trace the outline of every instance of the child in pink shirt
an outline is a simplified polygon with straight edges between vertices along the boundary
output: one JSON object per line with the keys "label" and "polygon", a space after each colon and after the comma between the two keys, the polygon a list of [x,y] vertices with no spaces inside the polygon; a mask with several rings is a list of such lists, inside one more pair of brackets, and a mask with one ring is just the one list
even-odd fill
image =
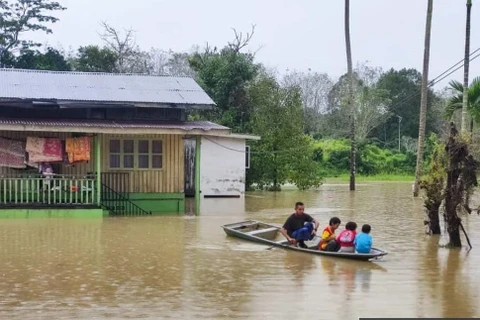
{"label": "child in pink shirt", "polygon": [[354,222],[348,222],[345,226],[345,230],[344,230],[337,236],[336,240],[337,242],[340,246],[340,252],[349,252],[354,253],[355,251],[354,242],[356,234],[357,224]]}

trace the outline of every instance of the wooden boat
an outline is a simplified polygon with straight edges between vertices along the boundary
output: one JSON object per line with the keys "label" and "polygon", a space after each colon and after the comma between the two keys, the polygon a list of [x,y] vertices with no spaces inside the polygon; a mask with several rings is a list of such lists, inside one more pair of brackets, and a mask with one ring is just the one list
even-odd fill
{"label": "wooden boat", "polygon": [[366,261],[374,259],[378,259],[388,254],[387,252],[376,248],[372,248],[370,253],[366,254],[358,253],[336,252],[331,252],[321,251],[317,249],[320,241],[320,237],[316,237],[311,241],[306,241],[305,243],[308,248],[301,248],[294,245],[290,244],[280,232],[281,227],[253,220],[249,220],[237,223],[224,225],[222,227],[227,235],[237,237],[245,240],[268,245],[272,247],[279,247],[292,250],[314,254],[318,255]]}

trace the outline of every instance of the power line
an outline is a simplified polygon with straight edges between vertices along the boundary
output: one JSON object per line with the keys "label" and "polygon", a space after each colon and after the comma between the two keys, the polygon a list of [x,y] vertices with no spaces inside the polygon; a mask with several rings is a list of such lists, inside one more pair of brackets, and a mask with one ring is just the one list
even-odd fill
{"label": "power line", "polygon": [[[436,81],[439,82],[443,80],[447,77],[452,74],[458,70],[463,67],[463,64],[459,66],[458,67],[447,74],[440,79]],[[470,61],[472,61],[479,57],[480,55],[480,53],[470,59]],[[432,79],[432,83],[431,86],[434,86],[435,84],[435,82],[434,84]]]}
{"label": "power line", "polygon": [[[465,59],[462,59],[447,69],[439,75],[430,81],[429,82],[427,87],[429,88],[442,81],[449,76],[464,66]],[[301,147],[296,149],[283,150],[273,151],[250,151],[249,154],[275,154],[288,153],[303,150]],[[219,143],[205,136],[204,138],[209,141],[221,147],[231,151],[245,154],[247,150],[241,150],[232,148]],[[413,93],[408,96],[401,100],[401,101],[396,103],[396,105],[402,104],[414,97],[418,93]],[[480,52],[468,60],[471,62],[480,57]],[[480,46],[470,54],[470,58],[474,54],[480,51]]]}
{"label": "power line", "polygon": [[[441,77],[446,73],[450,71],[450,70],[454,68],[459,64],[465,61],[465,58],[462,59],[445,71],[441,74],[436,77],[436,78],[440,78]],[[470,57],[471,56],[477,52],[480,51],[480,47],[470,53]],[[432,81],[436,81],[434,78]],[[472,60],[474,59],[470,59],[470,61]],[[464,64],[460,65],[463,66],[463,65]],[[458,70],[457,68],[456,70]]]}
{"label": "power line", "polygon": [[[436,84],[442,81],[449,76],[464,66],[464,58],[447,69],[428,83],[428,88],[432,87]],[[416,93],[412,93],[395,104],[390,106],[397,106],[405,103],[417,95],[420,92],[414,92]],[[477,52],[480,51],[480,46],[469,55],[471,56]],[[480,56],[480,54],[475,55],[477,56],[472,57],[469,61],[473,61],[474,60]],[[421,87],[417,90],[421,91]]]}
{"label": "power line", "polygon": [[[298,148],[294,149],[285,150],[271,151],[251,151],[248,153],[253,154],[276,154],[287,153],[304,150],[303,148]],[[235,149],[224,145],[217,142],[213,140],[206,136],[204,136],[205,139],[219,146],[231,151],[242,153],[246,153],[246,150]]]}

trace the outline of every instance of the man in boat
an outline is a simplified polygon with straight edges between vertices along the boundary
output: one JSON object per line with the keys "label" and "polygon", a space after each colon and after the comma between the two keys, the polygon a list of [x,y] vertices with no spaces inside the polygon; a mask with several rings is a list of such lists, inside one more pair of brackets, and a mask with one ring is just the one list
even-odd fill
{"label": "man in boat", "polygon": [[297,202],[295,205],[295,213],[289,216],[280,231],[285,238],[292,244],[297,244],[302,248],[307,248],[304,241],[312,240],[315,235],[319,225],[318,221],[315,220],[309,215],[303,212],[305,208],[303,202]]}

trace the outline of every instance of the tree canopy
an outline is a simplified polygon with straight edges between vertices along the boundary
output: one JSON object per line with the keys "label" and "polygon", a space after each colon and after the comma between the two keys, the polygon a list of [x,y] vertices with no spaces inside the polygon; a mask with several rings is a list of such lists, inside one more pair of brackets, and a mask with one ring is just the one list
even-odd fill
{"label": "tree canopy", "polygon": [[17,49],[27,50],[33,47],[38,47],[42,44],[28,39],[23,39],[22,35],[27,32],[34,31],[41,31],[47,33],[53,33],[47,24],[59,21],[53,14],[54,11],[59,11],[67,9],[57,2],[49,0],[0,0],[0,65],[3,65],[3,61],[6,57]]}

